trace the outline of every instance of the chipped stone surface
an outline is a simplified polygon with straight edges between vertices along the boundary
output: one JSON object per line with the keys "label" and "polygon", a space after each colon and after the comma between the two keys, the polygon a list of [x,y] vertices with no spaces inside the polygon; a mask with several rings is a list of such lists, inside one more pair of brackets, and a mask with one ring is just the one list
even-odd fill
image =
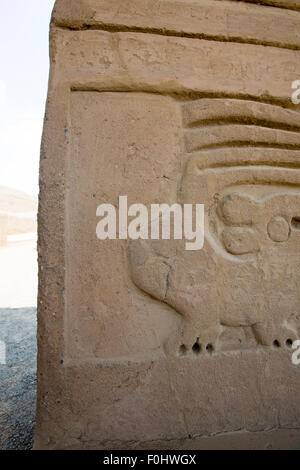
{"label": "chipped stone surface", "polygon": [[[42,147],[49,157],[41,162],[39,225],[40,288],[39,293],[39,380],[35,448],[78,448],[143,447],[168,441],[177,447],[190,438],[201,449],[203,436],[244,430],[239,442],[242,447],[246,433],[262,431],[267,446],[285,447],[286,430],[300,431],[300,369],[291,363],[291,342],[300,336],[298,254],[300,247],[300,108],[291,103],[291,83],[300,76],[299,34],[300,12],[287,1],[273,7],[235,1],[147,1],[147,15],[143,9],[144,1],[57,0],[51,30],[51,74]],[[128,204],[205,204],[205,241],[202,251],[186,251],[184,240],[98,240],[96,236],[96,208],[105,202],[118,207],[119,195],[128,195]],[[275,434],[264,436],[271,428]]]}

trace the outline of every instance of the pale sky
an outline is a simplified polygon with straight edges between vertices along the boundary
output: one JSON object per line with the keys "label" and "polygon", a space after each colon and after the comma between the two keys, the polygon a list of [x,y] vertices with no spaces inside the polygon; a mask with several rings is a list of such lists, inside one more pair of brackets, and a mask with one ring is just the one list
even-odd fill
{"label": "pale sky", "polygon": [[34,195],[38,195],[38,172],[41,135],[47,90],[49,67],[48,36],[50,17],[55,0],[1,0],[0,39],[0,184],[21,190]]}

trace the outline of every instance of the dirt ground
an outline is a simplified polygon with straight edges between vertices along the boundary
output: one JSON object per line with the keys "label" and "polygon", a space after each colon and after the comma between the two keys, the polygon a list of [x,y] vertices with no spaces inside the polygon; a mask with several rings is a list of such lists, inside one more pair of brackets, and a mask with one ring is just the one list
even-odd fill
{"label": "dirt ground", "polygon": [[35,418],[36,378],[36,306],[37,284],[37,254],[35,246],[36,242],[32,240],[26,242],[10,244],[6,247],[0,249],[0,450],[28,449],[32,447]]}
{"label": "dirt ground", "polygon": [[0,450],[26,449],[30,449],[32,446],[35,417],[36,375],[36,308],[23,308],[21,309],[0,309],[0,340],[5,343],[6,355],[6,364],[0,364]]}

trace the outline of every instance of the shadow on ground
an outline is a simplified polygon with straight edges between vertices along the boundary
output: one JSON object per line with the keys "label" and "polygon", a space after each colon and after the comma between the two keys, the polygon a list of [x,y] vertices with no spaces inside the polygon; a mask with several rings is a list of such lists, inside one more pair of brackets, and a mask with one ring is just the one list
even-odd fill
{"label": "shadow on ground", "polygon": [[[36,308],[23,308],[21,309],[0,309],[0,343],[3,347],[0,356],[0,450],[20,450],[32,448],[35,419],[36,377]],[[4,360],[3,350],[5,346],[5,364],[1,364]]]}

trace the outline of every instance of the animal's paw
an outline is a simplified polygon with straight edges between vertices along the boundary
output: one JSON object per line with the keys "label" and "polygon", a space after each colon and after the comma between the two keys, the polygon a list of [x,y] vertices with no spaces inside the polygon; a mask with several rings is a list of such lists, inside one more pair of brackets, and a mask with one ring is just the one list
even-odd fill
{"label": "animal's paw", "polygon": [[200,329],[187,322],[186,321],[176,338],[171,338],[167,343],[165,347],[166,352],[168,355],[185,356],[196,356],[200,354],[211,354],[218,350],[218,339],[220,334],[220,330],[217,326],[200,332]]}
{"label": "animal's paw", "polygon": [[292,344],[297,338],[297,332],[291,327],[289,327],[281,324],[280,328],[275,328],[274,326],[267,323],[261,323],[253,326],[253,331],[258,343],[264,346],[269,346],[277,349],[281,347],[286,347],[291,348]]}

